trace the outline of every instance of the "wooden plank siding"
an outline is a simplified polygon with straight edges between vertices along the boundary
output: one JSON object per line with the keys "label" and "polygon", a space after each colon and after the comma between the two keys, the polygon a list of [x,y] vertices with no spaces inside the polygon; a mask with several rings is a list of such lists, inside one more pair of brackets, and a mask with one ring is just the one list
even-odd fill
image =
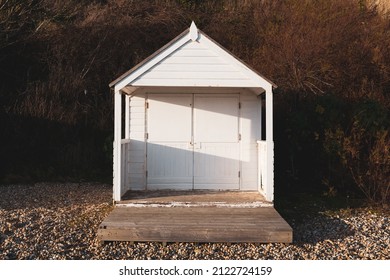
{"label": "wooden plank siding", "polygon": [[243,242],[264,243],[274,242],[287,243],[292,243],[292,229],[277,212],[273,207],[248,208],[210,207],[141,207],[143,208],[117,206],[102,223],[99,228],[97,234],[99,239],[103,241],[144,241],[167,242],[220,242],[239,243]]}
{"label": "wooden plank siding", "polygon": [[131,96],[129,104],[130,108],[129,107],[130,115],[129,113],[130,121],[130,142],[128,146],[128,159],[127,157],[129,168],[128,167],[129,184],[129,189],[134,190],[143,190],[146,184],[145,179],[146,165],[145,161],[146,155],[145,132],[145,94],[140,94],[136,96]]}
{"label": "wooden plank siding", "polygon": [[213,51],[206,48],[197,42],[190,41],[170,54],[136,79],[132,84],[135,86],[140,85],[145,86],[146,85],[154,86],[157,84],[164,85],[169,80],[170,85],[181,86],[219,86],[221,85],[234,87],[247,86],[253,82],[239,71],[241,70],[220,58],[218,54]]}

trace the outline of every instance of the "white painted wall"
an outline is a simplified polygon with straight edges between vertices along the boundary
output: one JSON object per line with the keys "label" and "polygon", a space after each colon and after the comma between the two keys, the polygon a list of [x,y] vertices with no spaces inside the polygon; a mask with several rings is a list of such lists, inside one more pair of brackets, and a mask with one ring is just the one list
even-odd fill
{"label": "white painted wall", "polygon": [[175,86],[214,86],[218,87],[222,86],[235,87],[255,85],[248,77],[243,75],[237,67],[220,58],[220,54],[212,50],[201,42],[195,41],[189,41],[162,60],[131,83],[135,86],[139,85],[144,86],[154,86],[166,84],[168,79],[170,85]]}
{"label": "white painted wall", "polygon": [[130,130],[129,136],[130,142],[127,146],[129,150],[127,159],[129,166],[128,171],[129,177],[128,181],[129,183],[127,189],[136,190],[143,190],[145,187],[146,157],[145,132],[145,94],[141,93],[141,94],[135,96],[131,96],[129,104]]}

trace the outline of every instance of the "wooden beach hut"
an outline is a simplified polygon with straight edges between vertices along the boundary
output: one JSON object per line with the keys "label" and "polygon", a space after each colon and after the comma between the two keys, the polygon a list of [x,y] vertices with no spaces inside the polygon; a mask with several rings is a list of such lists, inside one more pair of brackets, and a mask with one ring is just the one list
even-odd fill
{"label": "wooden beach hut", "polygon": [[157,241],[168,242],[188,241],[201,242],[292,242],[292,230],[273,207],[274,195],[273,89],[276,85],[255,71],[197,28],[193,21],[190,27],[156,52],[112,82],[110,86],[114,94],[114,114],[113,199],[116,205],[113,211],[103,222],[98,233],[102,240]]}

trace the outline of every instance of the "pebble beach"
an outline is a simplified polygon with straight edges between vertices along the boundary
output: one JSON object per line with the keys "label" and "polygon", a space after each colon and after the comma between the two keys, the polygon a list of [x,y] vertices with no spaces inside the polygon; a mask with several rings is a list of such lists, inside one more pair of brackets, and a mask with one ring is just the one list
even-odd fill
{"label": "pebble beach", "polygon": [[290,244],[273,243],[269,244],[179,243],[137,242],[133,244],[129,242],[111,242],[101,243],[96,236],[98,226],[113,208],[111,201],[112,186],[107,184],[93,183],[39,183],[28,185],[0,185],[0,260],[18,259],[22,260],[31,259],[60,260],[83,259],[137,259],[141,260],[156,259],[184,260],[193,259],[203,260],[208,259],[224,260],[243,259],[277,259],[288,260],[292,259],[327,260],[367,259],[390,260],[390,230],[389,211],[368,208],[342,209],[335,211],[321,211],[298,221],[288,220],[294,231],[294,242]]}

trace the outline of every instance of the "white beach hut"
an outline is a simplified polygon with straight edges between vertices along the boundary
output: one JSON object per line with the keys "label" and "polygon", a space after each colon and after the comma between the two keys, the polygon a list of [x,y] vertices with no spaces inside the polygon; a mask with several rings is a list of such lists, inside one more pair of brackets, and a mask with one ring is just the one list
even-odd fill
{"label": "white beach hut", "polygon": [[[273,95],[272,90],[275,85],[242,62],[201,31],[192,22],[191,27],[146,59],[111,83],[110,87],[114,87],[115,101],[114,161],[114,201],[120,201],[123,194],[130,190],[154,190],[158,189],[191,190],[203,189],[216,190],[256,190],[265,196],[266,200],[272,202],[274,191]],[[126,103],[122,113],[122,102]],[[265,115],[261,110],[265,104]],[[261,139],[261,134],[265,135],[265,139]],[[265,122],[260,119],[265,116]]]}
{"label": "white beach hut", "polygon": [[[278,241],[291,242],[292,234],[291,229],[273,208],[274,192],[273,94],[274,84],[237,58],[201,31],[192,23],[190,27],[163,47],[111,83],[115,97],[113,200],[118,205],[124,202],[126,193],[144,191],[167,191],[194,192],[202,190],[205,196],[210,195],[216,191],[229,192],[229,197],[246,193],[254,193],[260,196],[273,212],[266,214],[268,221],[267,225],[257,225],[263,233],[253,232],[253,240],[261,241]],[[100,234],[102,239],[106,240],[219,241],[217,240],[250,241],[249,234],[237,223],[237,232],[221,239],[217,236],[221,230],[215,229],[215,238],[211,233],[210,225],[205,222],[206,235],[195,237],[177,229],[162,229],[157,222],[147,222],[157,227],[153,230],[146,225],[140,229],[135,229],[129,224],[129,230],[123,230],[124,226],[118,217],[125,214],[119,211],[114,218],[119,226],[109,231],[114,222],[102,223]],[[131,224],[140,224],[151,217],[155,218],[169,210],[160,210],[152,214],[151,210],[133,210],[128,219],[140,219]],[[198,226],[207,220],[202,213],[196,216],[192,210],[194,225]],[[274,223],[268,222],[274,218],[280,220],[281,228],[277,229]],[[246,212],[242,215],[254,215],[257,221],[262,214]],[[210,217],[211,225],[216,217]],[[196,220],[198,216],[203,217],[201,221]],[[180,216],[186,211],[180,210]],[[157,218],[160,222],[166,218]],[[184,220],[191,221],[189,216]],[[136,232],[135,236],[128,232]],[[169,213],[168,218],[175,214]],[[270,230],[266,230],[268,224]]]}

